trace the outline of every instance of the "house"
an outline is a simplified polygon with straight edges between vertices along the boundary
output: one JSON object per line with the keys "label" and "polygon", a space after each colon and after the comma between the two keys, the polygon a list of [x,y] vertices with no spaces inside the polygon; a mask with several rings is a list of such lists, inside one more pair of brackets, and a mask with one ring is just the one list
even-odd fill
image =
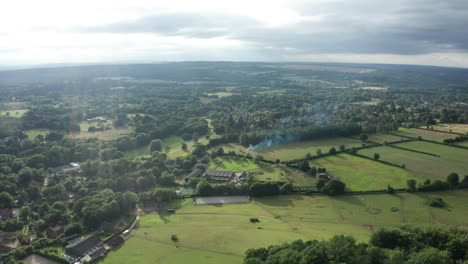
{"label": "house", "polygon": [[87,119],[87,122],[90,123],[96,122],[103,123],[107,122],[107,118],[102,116],[98,116],[98,117]]}
{"label": "house", "polygon": [[224,171],[210,170],[205,173],[205,176],[209,177],[210,179],[209,181],[213,183],[217,183],[228,182],[232,179],[235,173],[231,171]]}
{"label": "house", "polygon": [[192,170],[192,172],[185,177],[185,182],[187,182],[192,178],[198,178],[202,176],[203,172],[203,170],[199,168],[196,168]]}
{"label": "house", "polygon": [[59,176],[68,177],[70,177],[79,176],[81,172],[81,168],[79,163],[72,162],[70,164],[57,167],[53,168],[51,174]]}
{"label": "house", "polygon": [[57,237],[64,232],[64,227],[59,225],[52,227],[48,226],[45,231],[47,237],[53,239]]}
{"label": "house", "polygon": [[12,211],[7,209],[0,209],[0,219],[12,219],[14,216]]}
{"label": "house", "polygon": [[65,254],[77,259],[82,258],[89,255],[93,253],[97,250],[101,248],[103,248],[103,242],[97,234],[93,234],[79,239],[74,241],[70,244],[65,247]]}
{"label": "house", "polygon": [[321,179],[325,181],[326,182],[330,181],[330,180],[334,178],[326,173],[317,173],[316,176],[317,179]]}

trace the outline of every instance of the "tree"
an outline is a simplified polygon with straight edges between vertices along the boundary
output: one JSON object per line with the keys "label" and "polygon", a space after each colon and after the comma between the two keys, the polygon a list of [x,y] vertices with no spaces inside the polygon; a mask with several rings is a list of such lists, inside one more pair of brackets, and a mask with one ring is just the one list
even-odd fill
{"label": "tree", "polygon": [[187,149],[187,144],[186,143],[182,143],[181,148],[183,151],[187,151],[188,147]]}
{"label": "tree", "polygon": [[374,160],[379,160],[380,156],[378,153],[374,153]]}
{"label": "tree", "polygon": [[177,194],[173,189],[163,188],[157,188],[151,193],[151,197],[157,201],[158,202],[167,202],[173,200],[177,198]]}
{"label": "tree", "polygon": [[457,185],[458,187],[459,181],[459,175],[456,173],[452,173],[447,176],[447,182],[450,186],[452,188],[456,187]]}
{"label": "tree", "polygon": [[389,185],[388,184],[386,191],[386,192],[390,194],[394,194],[395,192],[394,188]]}
{"label": "tree", "polygon": [[413,179],[409,179],[411,180],[407,180],[407,188],[408,186],[407,190],[411,192],[417,191],[416,190],[416,184],[417,184],[415,180]]}
{"label": "tree", "polygon": [[69,236],[75,234],[81,234],[83,230],[83,229],[81,225],[77,223],[74,223],[66,227],[64,231],[65,235],[65,236]]}
{"label": "tree", "polygon": [[334,147],[330,148],[329,153],[329,154],[334,155],[338,152],[336,150]]}
{"label": "tree", "polygon": [[323,155],[322,154],[322,150],[320,148],[316,150],[316,154],[319,156]]}
{"label": "tree", "polygon": [[368,139],[368,135],[366,134],[361,134],[360,137],[361,142],[362,141],[366,141]]}
{"label": "tree", "polygon": [[22,219],[27,219],[27,217],[29,217],[31,213],[31,210],[29,206],[23,206],[20,211],[20,215]]}
{"label": "tree", "polygon": [[287,183],[283,184],[280,188],[280,192],[281,194],[285,194],[292,193],[293,191],[293,187],[291,183]]}
{"label": "tree", "polygon": [[316,189],[317,191],[321,191],[321,190],[326,184],[326,183],[323,179],[319,179],[316,184]]}
{"label": "tree", "polygon": [[0,193],[0,208],[11,208],[11,207],[13,204],[13,198],[8,192],[4,191]]}
{"label": "tree", "polygon": [[197,184],[196,191],[199,195],[204,196],[208,196],[213,195],[213,188],[206,180],[202,180]]}
{"label": "tree", "polygon": [[340,151],[343,151],[341,152],[345,151],[346,147],[344,145],[340,145],[339,147]]}
{"label": "tree", "polygon": [[299,165],[299,169],[304,172],[306,172],[310,170],[311,169],[309,163],[306,161],[302,161]]}
{"label": "tree", "polygon": [[342,182],[336,179],[333,179],[325,185],[321,190],[325,193],[332,196],[335,195],[343,194],[345,191],[345,187],[346,187],[345,183]]}
{"label": "tree", "polygon": [[152,140],[150,144],[149,149],[151,153],[155,151],[161,151],[162,149],[162,141],[159,139],[154,139],[156,140]]}
{"label": "tree", "polygon": [[429,247],[417,252],[415,252],[410,255],[408,260],[407,263],[410,264],[433,264],[448,263],[452,263],[448,252],[449,251],[436,249],[436,248]]}

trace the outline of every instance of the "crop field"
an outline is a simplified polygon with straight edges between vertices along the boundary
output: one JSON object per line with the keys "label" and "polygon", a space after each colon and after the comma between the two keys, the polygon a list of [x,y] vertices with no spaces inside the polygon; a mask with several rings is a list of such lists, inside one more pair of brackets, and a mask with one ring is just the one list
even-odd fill
{"label": "crop field", "polygon": [[232,96],[235,93],[227,92],[218,92],[216,93],[208,93],[209,96],[215,95],[219,97],[219,98]]}
{"label": "crop field", "polygon": [[463,146],[464,147],[468,147],[468,141],[465,141],[461,142],[455,143],[455,145]]}
{"label": "crop field", "polygon": [[360,150],[358,153],[372,158],[375,152],[380,155],[380,160],[387,161],[399,165],[404,164],[408,172],[414,177],[419,178],[419,180],[432,179],[445,179],[447,175],[453,172],[456,172],[462,175],[466,175],[468,172],[468,164],[467,160],[468,154],[468,150],[426,142],[414,141],[415,142],[400,143],[395,145],[402,147],[435,154],[441,157],[437,157],[428,155],[394,148],[386,146]]}
{"label": "crop field", "polygon": [[227,171],[249,171],[261,168],[263,165],[246,158],[232,157],[218,157],[210,162],[208,168],[211,169]]}
{"label": "crop field", "polygon": [[399,130],[395,132],[393,132],[393,134],[398,135],[409,137],[418,138],[416,137],[421,136],[423,139],[437,141],[442,143],[444,139],[457,137],[456,136],[456,135],[448,133],[433,131],[426,130],[413,128],[399,128]]}
{"label": "crop field", "polygon": [[[320,149],[323,153],[327,153],[331,147],[335,147],[338,151],[339,146],[343,144],[346,148],[357,147],[363,145],[360,140],[349,138],[337,137],[339,138],[331,138],[287,143],[254,151],[248,151],[252,156],[261,155],[267,160],[273,160],[279,159],[282,161],[287,161],[304,158],[307,154],[316,155],[317,150]],[[225,151],[234,151],[238,153],[245,154],[246,148],[237,144],[227,144],[222,146]]]}
{"label": "crop field", "polygon": [[[456,191],[431,193],[431,196],[442,197],[447,204],[447,208],[435,209],[426,205],[427,196],[407,193],[368,195],[349,195],[336,197],[291,195],[260,198],[256,198],[247,204],[203,205],[195,205],[188,203],[171,215],[148,214],[141,217],[137,228],[123,246],[109,253],[100,263],[173,263],[184,262],[197,264],[224,263],[241,263],[245,252],[249,248],[265,247],[272,244],[277,244],[298,239],[326,239],[336,234],[350,234],[360,241],[367,241],[372,231],[381,226],[391,226],[403,224],[436,225],[454,225],[463,226],[468,225],[468,191]],[[249,222],[249,217],[257,217],[261,222],[254,224]],[[171,235],[177,235],[178,243],[171,240]]]}
{"label": "crop field", "polygon": [[375,142],[380,144],[384,144],[386,142],[388,143],[402,141],[400,140],[404,140],[407,138],[404,138],[388,134],[378,133],[376,134],[372,134],[368,136],[368,141]]}
{"label": "crop field", "polygon": [[44,136],[52,130],[49,129],[31,129],[23,131],[29,136],[27,137],[31,140],[35,139],[36,136],[40,135]]}
{"label": "crop field", "polygon": [[253,176],[256,181],[271,181],[284,182],[288,182],[297,187],[310,187],[316,185],[316,179],[313,177],[299,171],[280,165],[272,165],[252,172]]}
{"label": "crop field", "polygon": [[[406,181],[411,178],[411,174],[404,169],[384,164],[363,158],[346,154],[341,154],[333,156],[329,156],[313,160],[309,162],[310,166],[321,167],[325,167],[330,175],[334,176],[346,183],[347,188],[352,191],[383,190],[389,185],[395,188],[402,188],[406,187]],[[372,151],[377,148],[371,148],[366,150]]]}
{"label": "crop field", "polygon": [[468,133],[468,124],[440,124],[432,126],[435,130],[450,132],[465,134]]}
{"label": "crop field", "polygon": [[11,109],[13,110],[8,110],[0,111],[0,116],[7,116],[9,113],[9,116],[19,118],[23,116],[28,110],[29,109]]}

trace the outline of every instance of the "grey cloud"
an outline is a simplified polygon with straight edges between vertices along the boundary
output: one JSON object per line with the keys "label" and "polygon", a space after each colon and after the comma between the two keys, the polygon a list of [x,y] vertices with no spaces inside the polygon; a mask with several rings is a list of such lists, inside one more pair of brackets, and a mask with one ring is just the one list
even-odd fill
{"label": "grey cloud", "polygon": [[345,1],[328,1],[317,4],[304,4],[296,6],[295,10],[303,16],[321,16],[321,21],[304,21],[296,24],[279,27],[267,27],[255,19],[217,13],[205,13],[201,14],[185,13],[162,14],[96,27],[81,29],[79,30],[88,32],[133,33],[152,33],[169,36],[183,36],[195,38],[202,38],[225,37],[249,42],[253,48],[260,49],[266,46],[273,47],[269,52],[288,53],[371,53],[403,54],[407,55],[449,51],[468,51],[468,1],[462,0],[445,1],[431,0],[417,0],[407,1],[403,0],[389,1],[361,0],[355,1],[343,0]]}

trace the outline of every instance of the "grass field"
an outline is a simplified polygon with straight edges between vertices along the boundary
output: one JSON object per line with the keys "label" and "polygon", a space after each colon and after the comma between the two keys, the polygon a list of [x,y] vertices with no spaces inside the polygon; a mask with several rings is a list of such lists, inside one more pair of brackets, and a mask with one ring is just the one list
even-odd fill
{"label": "grass field", "polygon": [[218,92],[216,93],[208,93],[209,96],[215,95],[219,97],[219,98],[232,96],[235,93],[227,92]]}
{"label": "grass field", "polygon": [[208,168],[211,169],[227,171],[249,171],[261,168],[263,165],[246,158],[232,157],[218,157],[215,159],[210,161]]}
{"label": "grass field", "polygon": [[28,130],[23,131],[27,134],[29,139],[33,140],[36,136],[40,135],[44,136],[52,130],[48,129],[31,129],[29,130]]}
{"label": "grass field", "polygon": [[447,124],[440,124],[432,126],[435,130],[437,130],[449,132],[459,133],[463,134],[467,134],[468,132],[468,124],[451,124],[445,123]]}
{"label": "grass field", "polygon": [[108,130],[93,132],[91,133],[86,130],[82,130],[82,132],[78,133],[70,134],[69,137],[74,138],[96,138],[102,140],[111,140],[119,138],[130,134],[133,132],[133,128],[126,127],[124,128],[113,128]]}
{"label": "grass field", "polygon": [[416,137],[421,136],[423,139],[437,141],[442,143],[444,139],[457,137],[456,136],[456,135],[448,133],[433,131],[426,130],[413,128],[399,128],[399,130],[395,132],[392,133],[394,134],[409,137],[418,138]]}
{"label": "grass field", "polygon": [[401,164],[405,164],[407,171],[414,177],[418,178],[419,180],[432,179],[445,179],[447,175],[452,172],[456,172],[462,175],[468,174],[468,150],[438,144],[419,141],[412,142],[395,144],[402,147],[421,151],[435,154],[441,157],[437,157],[389,147],[378,147],[360,150],[358,153],[366,156],[373,157],[374,153],[380,154],[380,159],[400,165]]}
{"label": "grass field", "polygon": [[[354,191],[377,190],[385,190],[388,184],[395,188],[402,188],[406,187],[406,181],[411,178],[411,174],[407,171],[403,169],[347,154],[341,154],[334,156],[328,156],[323,158],[315,159],[309,162],[310,166],[325,167],[328,173],[338,178],[346,183],[348,189]],[[372,148],[368,150],[371,151],[376,148]]]}
{"label": "grass field", "polygon": [[[247,204],[211,205],[197,205],[187,204],[174,214],[161,216],[154,214],[141,216],[138,227],[122,247],[110,252],[107,257],[99,262],[104,264],[135,263],[191,263],[195,264],[226,263],[241,263],[246,249],[268,246],[298,239],[326,239],[336,234],[350,234],[360,241],[367,241],[372,231],[379,226],[392,226],[404,224],[432,225],[436,224],[459,225],[468,225],[468,190],[447,192],[431,193],[430,196],[442,197],[448,204],[448,208],[434,209],[426,206],[427,196],[418,194],[402,193],[394,195],[383,194],[375,195],[351,195],[335,197],[319,196],[304,196],[296,195],[256,198]],[[249,222],[249,217],[258,217],[261,223],[253,224]],[[176,244],[171,239],[171,235],[176,235],[179,240]]]}
{"label": "grass field", "polygon": [[299,171],[280,165],[273,165],[251,172],[255,180],[260,181],[269,181],[288,182],[292,184],[297,187],[310,187],[316,185],[316,179]]}
{"label": "grass field", "polygon": [[[307,141],[293,142],[267,148],[255,151],[248,151],[252,156],[261,155],[268,160],[273,160],[279,159],[282,161],[288,161],[303,158],[309,153],[316,156],[316,152],[319,148],[324,153],[328,152],[330,148],[335,147],[337,150],[341,144],[348,148],[362,146],[362,141],[355,139],[338,137],[340,138],[331,138]],[[245,154],[246,148],[237,144],[227,144],[222,146],[225,151],[236,151],[234,152]]]}
{"label": "grass field", "polygon": [[392,135],[386,134],[376,133],[378,134],[372,134],[368,136],[368,141],[376,142],[377,143],[382,144],[386,142],[388,143],[401,141],[406,139],[404,138]]}
{"label": "grass field", "polygon": [[0,111],[0,116],[6,116],[8,112],[9,114],[9,116],[19,118],[23,116],[28,110],[29,109],[15,109],[17,110],[11,109],[13,110],[8,110]]}

